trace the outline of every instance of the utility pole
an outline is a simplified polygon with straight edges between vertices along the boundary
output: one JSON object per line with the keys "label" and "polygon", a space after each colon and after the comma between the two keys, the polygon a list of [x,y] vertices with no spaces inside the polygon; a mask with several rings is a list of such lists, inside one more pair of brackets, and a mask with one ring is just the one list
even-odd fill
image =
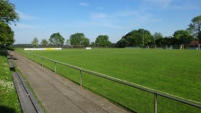
{"label": "utility pole", "polygon": [[143,32],[142,43],[143,48],[144,46],[144,30],[143,28]]}

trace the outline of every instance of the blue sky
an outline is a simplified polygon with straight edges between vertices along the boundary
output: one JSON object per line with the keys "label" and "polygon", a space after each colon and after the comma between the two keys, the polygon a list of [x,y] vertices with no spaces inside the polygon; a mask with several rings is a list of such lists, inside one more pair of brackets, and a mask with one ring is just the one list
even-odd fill
{"label": "blue sky", "polygon": [[192,18],[196,16],[201,15],[201,0],[10,0],[10,2],[15,4],[16,11],[17,11],[20,17],[20,21],[16,23],[18,26],[11,25],[11,26],[15,33],[15,44],[20,44],[31,43],[34,37],[38,37],[39,43],[43,38],[48,40],[51,34],[59,32],[65,39],[69,39],[70,35],[76,33],[84,33],[86,37],[90,39],[91,42],[95,40],[98,35],[108,35],[111,42],[116,42],[121,39],[122,36],[135,29],[143,28],[149,30],[152,34],[155,32],[161,32],[165,36],[172,36],[175,30],[186,29],[190,23]]}

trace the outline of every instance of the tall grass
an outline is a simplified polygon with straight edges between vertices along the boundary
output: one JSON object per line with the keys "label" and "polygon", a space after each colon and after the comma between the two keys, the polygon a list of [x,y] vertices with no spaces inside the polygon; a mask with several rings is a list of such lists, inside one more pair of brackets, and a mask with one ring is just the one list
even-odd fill
{"label": "tall grass", "polygon": [[15,90],[14,85],[12,78],[11,73],[9,69],[8,62],[5,56],[4,55],[3,51],[0,47],[0,113],[21,113],[20,105],[19,104],[17,95]]}
{"label": "tall grass", "polygon": [[[191,99],[196,101],[201,102],[201,91],[198,89],[201,89],[201,70],[199,69],[201,66],[200,59],[201,51],[177,50],[152,50],[130,49],[102,49],[84,50],[81,49],[77,50],[48,51],[29,51],[29,53],[37,54],[52,59],[62,62],[70,64],[90,70],[105,74],[124,80],[142,85],[151,88],[185,98]],[[153,112],[153,95],[148,93],[143,92],[136,89],[126,87],[110,81],[90,75],[84,73],[83,78],[83,82],[84,86],[97,93],[134,111],[139,112]],[[176,112],[180,113],[184,112],[193,113],[201,112],[201,110],[188,106],[169,100],[159,97],[159,112],[170,112],[168,113]],[[79,82],[79,72],[73,69],[66,67],[57,64],[57,72],[62,75],[76,82]],[[44,60],[43,62],[48,68],[54,69],[54,63]],[[41,63],[41,58],[35,58],[35,60]]]}

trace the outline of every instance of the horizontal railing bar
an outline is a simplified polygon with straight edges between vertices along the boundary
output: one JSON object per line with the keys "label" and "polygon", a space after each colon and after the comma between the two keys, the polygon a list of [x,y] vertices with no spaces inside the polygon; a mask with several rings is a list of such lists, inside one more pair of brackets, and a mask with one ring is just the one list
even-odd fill
{"label": "horizontal railing bar", "polygon": [[163,97],[171,99],[177,101],[181,102],[185,104],[186,104],[200,108],[201,108],[201,105],[199,105],[195,104],[183,99],[184,98],[174,96],[170,94],[164,93],[163,91],[163,93],[150,88],[145,87],[137,84],[126,82],[128,81],[125,81],[115,78],[102,74],[96,73],[88,70],[84,70],[82,71],[90,74],[95,75],[96,75],[100,77],[108,79],[112,81],[126,85],[132,87],[137,88],[137,89],[145,91],[150,93],[159,95]]}
{"label": "horizontal railing bar", "polygon": [[[156,90],[142,86],[134,83],[130,83],[130,82],[118,79],[104,74],[95,72],[93,71],[87,70],[79,67],[64,63],[54,60],[47,58],[37,55],[34,55],[50,61],[55,62],[62,65],[67,66],[71,68],[73,68],[77,70],[82,71],[86,73],[98,76],[102,78],[104,78],[112,81],[115,82],[128,86],[133,87],[140,90],[154,94],[156,94],[163,97],[177,101],[185,104],[199,108],[201,108],[201,106],[199,102],[188,99],[186,99],[176,96],[166,93],[162,92],[160,92]],[[31,54],[26,52],[25,53],[32,55],[33,55],[35,54]]]}

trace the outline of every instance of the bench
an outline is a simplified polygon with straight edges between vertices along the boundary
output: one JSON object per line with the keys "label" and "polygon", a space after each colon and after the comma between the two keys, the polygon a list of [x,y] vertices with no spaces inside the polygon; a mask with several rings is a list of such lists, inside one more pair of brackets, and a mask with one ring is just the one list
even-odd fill
{"label": "bench", "polygon": [[18,72],[13,72],[12,75],[13,78],[16,91],[17,91],[18,97],[21,107],[23,113],[44,113],[43,109],[41,107],[36,99],[33,95],[29,88],[21,76]]}
{"label": "bench", "polygon": [[9,55],[7,55],[7,59],[11,59],[12,57]]}
{"label": "bench", "polygon": [[8,59],[9,67],[11,71],[15,71],[15,66],[12,60],[13,59]]}
{"label": "bench", "polygon": [[12,58],[10,54],[9,54],[7,50],[5,50],[5,54],[8,60],[9,67],[11,71],[15,71],[15,66],[12,60]]}

